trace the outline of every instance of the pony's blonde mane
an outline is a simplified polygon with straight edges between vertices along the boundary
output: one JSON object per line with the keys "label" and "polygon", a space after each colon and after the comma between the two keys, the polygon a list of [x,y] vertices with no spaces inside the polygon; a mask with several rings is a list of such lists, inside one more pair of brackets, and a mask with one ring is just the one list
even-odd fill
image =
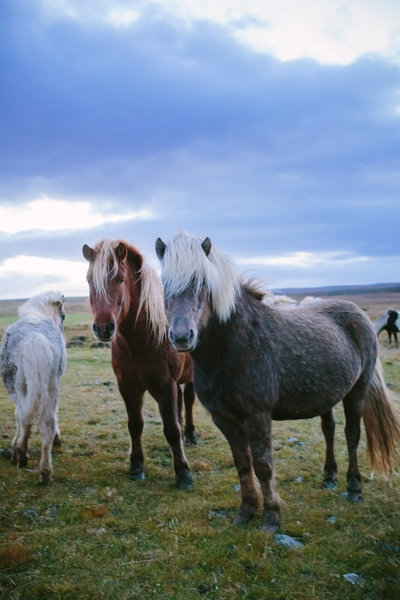
{"label": "pony's blonde mane", "polygon": [[95,244],[94,248],[95,254],[95,260],[90,264],[88,274],[90,273],[96,293],[100,296],[106,298],[106,289],[105,285],[109,277],[113,278],[117,275],[119,264],[115,251],[115,249],[119,244],[121,242],[126,243],[122,240],[118,239],[103,239]]}
{"label": "pony's blonde mane", "polygon": [[23,318],[26,317],[35,317],[39,318],[48,317],[52,318],[58,326],[65,299],[64,296],[61,292],[51,290],[33,297],[20,306],[18,310],[19,317]]}
{"label": "pony's blonde mane", "polygon": [[162,261],[162,281],[164,285],[166,298],[181,293],[190,286],[195,294],[199,293],[203,285],[206,285],[212,304],[213,310],[221,321],[226,321],[229,317],[235,306],[236,297],[243,282],[234,265],[233,260],[229,255],[220,252],[212,245],[207,257],[204,251],[201,239],[180,232],[168,241]]}
{"label": "pony's blonde mane", "polygon": [[[143,308],[145,312],[150,331],[160,345],[166,335],[168,324],[164,309],[162,284],[157,273],[147,262],[142,255],[142,266],[139,275],[141,283],[141,292],[137,314],[137,318]],[[107,294],[106,287],[106,282],[109,277],[113,278],[117,275],[119,263],[116,253],[116,249],[120,243],[124,244],[128,251],[128,255],[131,247],[127,242],[121,239],[103,239],[94,246],[95,256],[94,262],[89,267],[96,293],[106,298]]]}
{"label": "pony's blonde mane", "polygon": [[138,316],[143,306],[148,318],[148,323],[155,338],[159,344],[164,340],[168,327],[168,323],[164,308],[164,293],[161,281],[156,271],[144,260],[140,272],[141,284],[141,293],[138,310]]}

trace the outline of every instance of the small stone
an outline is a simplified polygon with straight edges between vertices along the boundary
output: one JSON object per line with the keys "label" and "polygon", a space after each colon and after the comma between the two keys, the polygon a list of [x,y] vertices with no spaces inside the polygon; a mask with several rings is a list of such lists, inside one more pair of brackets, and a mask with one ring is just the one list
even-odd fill
{"label": "small stone", "polygon": [[226,510],[222,509],[223,510],[210,510],[209,513],[209,517],[213,517],[224,518],[224,519],[228,517],[228,514]]}
{"label": "small stone", "polygon": [[31,509],[25,509],[23,510],[22,511],[22,515],[32,520],[35,520],[39,518],[39,515],[35,510]]}
{"label": "small stone", "polygon": [[361,587],[363,587],[366,583],[366,579],[354,573],[350,573],[343,575],[343,576],[347,581],[353,585],[357,585]]}
{"label": "small stone", "polygon": [[303,546],[303,544],[294,538],[284,534],[275,534],[274,539],[275,546],[276,545],[280,545],[291,549],[294,548],[299,548]]}
{"label": "small stone", "polygon": [[328,516],[330,517],[327,517],[326,521],[330,523],[336,523],[336,517],[332,516]]}

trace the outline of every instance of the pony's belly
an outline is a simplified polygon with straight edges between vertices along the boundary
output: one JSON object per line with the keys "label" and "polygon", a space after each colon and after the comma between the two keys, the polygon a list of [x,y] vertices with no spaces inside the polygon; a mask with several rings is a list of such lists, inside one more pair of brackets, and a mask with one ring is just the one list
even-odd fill
{"label": "pony's belly", "polygon": [[311,409],[306,410],[302,409],[286,410],[278,409],[272,411],[272,419],[277,421],[290,420],[307,419],[315,417],[320,415],[331,410],[328,407],[326,411],[316,410],[318,409],[310,410]]}

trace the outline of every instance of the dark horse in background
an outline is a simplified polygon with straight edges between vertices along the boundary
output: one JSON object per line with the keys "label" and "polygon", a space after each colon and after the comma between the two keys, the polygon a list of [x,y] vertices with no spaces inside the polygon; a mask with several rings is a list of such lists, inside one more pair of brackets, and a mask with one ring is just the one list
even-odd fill
{"label": "dark horse in background", "polygon": [[144,479],[144,460],[141,437],[144,425],[142,411],[144,393],[148,390],[158,403],[164,427],[164,434],[172,451],[177,484],[181,490],[192,487],[192,478],[183,448],[181,430],[179,422],[182,404],[182,392],[179,384],[184,384],[185,422],[185,438],[188,443],[196,444],[192,410],[194,401],[193,370],[190,354],[181,354],[174,350],[167,337],[167,324],[163,302],[163,290],[158,275],[144,259],[137,249],[122,240],[103,239],[93,247],[83,245],[83,256],[90,262],[87,277],[90,290],[90,303],[94,318],[93,331],[100,341],[111,341],[111,353],[112,365],[127,411],[129,432],[131,437],[130,474],[134,480]]}
{"label": "dark horse in background", "polygon": [[361,478],[357,461],[361,416],[365,424],[368,451],[373,467],[391,469],[396,444],[400,441],[400,424],[388,397],[378,356],[377,336],[370,320],[355,304],[343,301],[320,301],[290,310],[283,310],[263,303],[259,284],[243,282],[229,257],[215,249],[208,237],[203,241],[180,233],[166,244],[159,238],[156,243],[156,252],[161,262],[166,312],[169,322],[169,337],[176,350],[190,351],[194,361],[196,393],[230,444],[241,485],[242,503],[235,523],[244,524],[254,517],[257,507],[257,495],[254,472],[260,482],[264,501],[263,531],[275,531],[280,525],[280,499],[274,484],[271,437],[271,420],[302,419],[320,416],[326,443],[324,482],[327,487],[334,487],[337,477],[337,467],[334,455],[334,421],[332,409],[338,402],[343,401],[346,420],[345,432],[348,450],[349,465],[347,475],[348,498],[355,501],[361,499]]}
{"label": "dark horse in background", "polygon": [[386,314],[377,319],[374,323],[376,333],[378,336],[381,331],[386,330],[388,334],[389,340],[389,345],[391,344],[392,336],[393,335],[395,342],[396,349],[398,346],[398,341],[397,334],[400,330],[400,312],[396,310],[388,310]]}

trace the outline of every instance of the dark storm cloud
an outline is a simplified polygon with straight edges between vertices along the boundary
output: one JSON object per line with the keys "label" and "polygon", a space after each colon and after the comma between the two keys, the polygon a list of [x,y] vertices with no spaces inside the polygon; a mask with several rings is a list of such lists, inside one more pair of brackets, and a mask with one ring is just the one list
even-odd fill
{"label": "dark storm cloud", "polygon": [[239,44],[223,27],[203,21],[187,26],[150,6],[138,21],[122,29],[67,20],[47,20],[34,2],[3,2],[1,6],[0,28],[2,144],[0,150],[1,171],[0,196],[2,204],[24,202],[43,194],[72,201],[84,199],[101,209],[111,204],[116,212],[149,208],[155,218],[143,223],[130,222],[107,225],[86,232],[0,234],[0,258],[23,247],[26,253],[80,259],[81,240],[117,234],[136,241],[139,247],[152,252],[154,236],[173,233],[178,227],[216,237],[221,247],[244,257],[295,251],[345,251],[363,255],[398,255],[397,242],[387,232],[386,217],[399,222],[399,67],[370,55],[346,66],[329,66],[310,60],[283,62]]}

